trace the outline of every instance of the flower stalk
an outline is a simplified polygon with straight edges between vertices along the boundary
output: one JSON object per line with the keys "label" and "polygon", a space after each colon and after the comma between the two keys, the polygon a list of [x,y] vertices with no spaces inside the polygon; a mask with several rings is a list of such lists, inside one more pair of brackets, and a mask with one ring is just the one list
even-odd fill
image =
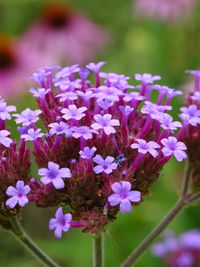
{"label": "flower stalk", "polygon": [[20,222],[17,217],[16,217],[12,219],[11,222],[12,227],[10,231],[15,238],[32,254],[34,255],[37,260],[45,266],[52,267],[59,267],[59,265],[55,262],[45,253],[32,241],[23,228]]}
{"label": "flower stalk", "polygon": [[101,233],[94,237],[93,244],[93,267],[104,267],[104,239],[103,232],[101,232]]}

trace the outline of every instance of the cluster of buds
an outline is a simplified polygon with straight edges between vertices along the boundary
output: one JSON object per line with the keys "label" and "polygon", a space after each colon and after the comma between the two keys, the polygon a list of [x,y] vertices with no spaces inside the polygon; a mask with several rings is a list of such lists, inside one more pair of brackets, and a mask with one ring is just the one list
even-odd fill
{"label": "cluster of buds", "polygon": [[[129,77],[113,73],[100,72],[100,69],[106,62],[89,63],[84,69],[76,65],[63,68],[56,66],[40,69],[32,75],[32,79],[38,83],[38,88],[31,88],[30,91],[36,99],[39,106],[38,110],[25,109],[22,113],[13,115],[17,124],[22,124],[18,129],[21,135],[22,143],[31,141],[33,145],[33,153],[39,169],[37,174],[41,179],[33,178],[25,185],[21,178],[15,187],[11,186],[6,190],[7,198],[6,203],[11,210],[17,206],[22,206],[29,201],[33,201],[38,207],[59,207],[54,218],[50,219],[49,228],[55,230],[55,234],[58,238],[62,236],[62,231],[67,231],[71,227],[82,227],[84,232],[96,233],[103,230],[110,221],[114,220],[119,210],[123,213],[132,211],[132,206],[138,205],[149,192],[150,187],[159,178],[161,170],[173,155],[179,162],[187,157],[185,144],[179,140],[184,132],[185,126],[194,122],[199,124],[199,114],[197,120],[187,119],[183,115],[188,112],[182,111],[183,123],[176,121],[167,112],[172,110],[171,101],[173,97],[182,93],[163,85],[153,84],[162,77],[149,74],[135,74],[135,80],[139,83],[134,86],[129,84]],[[36,125],[39,120],[43,122],[47,132],[43,133]],[[155,91],[159,92],[156,102],[152,103],[152,95]],[[68,207],[72,213],[63,214],[62,207]],[[95,78],[92,83],[88,78],[93,71]],[[176,133],[177,128],[181,129]]]}
{"label": "cluster of buds", "polygon": [[152,249],[152,253],[157,257],[162,258],[169,267],[196,267],[200,266],[200,231],[198,230],[191,230],[184,233],[177,237],[175,237],[173,233],[169,232],[166,233],[166,236],[164,240],[154,245]]}
{"label": "cluster of buds", "polygon": [[[188,151],[188,159],[192,170],[193,184],[193,188],[195,191],[200,189],[200,141],[199,143],[200,137],[200,83],[200,71],[193,71],[191,70],[186,72],[193,74],[195,77],[194,88],[189,94],[186,100],[185,107],[181,107],[183,112],[182,118],[184,121],[183,131],[184,133],[182,137],[183,142],[187,145]],[[188,121],[190,125],[188,127]]]}

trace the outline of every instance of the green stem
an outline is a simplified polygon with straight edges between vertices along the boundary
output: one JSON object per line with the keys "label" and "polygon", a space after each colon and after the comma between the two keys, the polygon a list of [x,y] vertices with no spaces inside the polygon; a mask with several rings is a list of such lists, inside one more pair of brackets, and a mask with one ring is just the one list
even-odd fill
{"label": "green stem", "polygon": [[187,160],[184,174],[182,185],[181,193],[181,197],[184,197],[188,192],[189,185],[190,179],[191,167],[188,161]]}
{"label": "green stem", "polygon": [[98,234],[95,238],[94,236],[93,245],[93,267],[104,267],[104,242],[103,233]]}
{"label": "green stem", "polygon": [[11,222],[12,228],[10,231],[16,239],[38,259],[44,266],[53,267],[58,267],[60,266],[56,263],[46,254],[30,239],[24,230],[17,217],[13,218]]}

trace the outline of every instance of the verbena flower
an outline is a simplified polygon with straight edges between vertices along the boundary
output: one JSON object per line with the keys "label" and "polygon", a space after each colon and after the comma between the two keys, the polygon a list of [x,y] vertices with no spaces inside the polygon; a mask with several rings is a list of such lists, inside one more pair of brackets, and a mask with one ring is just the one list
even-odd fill
{"label": "verbena flower", "polygon": [[162,151],[165,156],[169,156],[174,155],[175,157],[178,161],[182,161],[183,159],[187,158],[187,154],[183,151],[187,149],[186,145],[182,142],[178,142],[176,138],[171,136],[170,137],[162,139],[161,142],[164,146],[162,149]]}
{"label": "verbena flower", "polygon": [[127,212],[131,212],[132,208],[132,206],[130,202],[139,202],[141,199],[141,193],[138,191],[131,191],[131,183],[126,181],[121,181],[119,182],[113,183],[111,187],[114,192],[115,193],[108,197],[108,201],[111,206],[121,205],[120,206],[120,211],[123,213]]}
{"label": "verbena flower", "polygon": [[171,233],[166,235],[165,239],[163,241],[159,242],[152,247],[152,253],[154,256],[162,258],[165,263],[170,267],[188,267],[199,266],[200,264],[200,231],[195,229],[186,232],[176,237],[175,235]]}
{"label": "verbena flower", "polygon": [[10,134],[10,132],[6,130],[1,130],[0,133],[0,144],[1,144],[6,147],[9,147],[13,141],[12,139],[8,137]]}
{"label": "verbena flower", "polygon": [[62,232],[66,232],[68,231],[70,227],[70,223],[72,220],[72,215],[70,213],[64,214],[63,213],[62,208],[58,208],[55,214],[55,218],[50,219],[49,224],[49,228],[50,230],[54,230],[55,228],[54,234],[56,238],[61,238],[62,236]]}
{"label": "verbena flower", "polygon": [[7,188],[6,193],[8,196],[12,196],[6,201],[6,205],[10,207],[11,209],[15,207],[18,204],[22,207],[29,202],[29,201],[26,195],[30,192],[31,189],[30,189],[29,185],[24,185],[24,181],[19,180],[16,184],[16,187],[10,186]]}
{"label": "verbena flower", "polygon": [[47,168],[43,168],[39,169],[38,174],[43,177],[40,179],[43,184],[47,184],[52,183],[55,188],[58,189],[64,188],[65,185],[63,181],[64,178],[71,178],[71,173],[69,168],[59,168],[59,165],[55,163],[50,161],[48,164],[48,170]]}
{"label": "verbena flower", "polygon": [[44,134],[39,132],[42,130],[40,129],[36,129],[36,130],[31,128],[31,130],[30,128],[26,134],[22,134],[21,137],[22,138],[26,140],[24,141],[33,141],[37,139],[37,138],[41,138]]}
{"label": "verbena flower", "polygon": [[[40,108],[35,111],[27,109],[20,114],[14,114],[17,123],[22,123],[22,127],[17,128],[23,137],[34,139],[32,152],[39,169],[38,173],[41,179],[30,180],[29,176],[21,178],[26,184],[28,183],[31,189],[28,199],[40,207],[55,207],[68,206],[76,221],[70,223],[70,227],[82,227],[84,232],[96,233],[105,229],[106,225],[114,219],[119,211],[124,212],[130,211],[132,206],[138,205],[143,196],[148,194],[153,183],[159,178],[161,170],[175,152],[172,146],[171,138],[176,136],[177,144],[176,151],[179,155],[176,159],[185,158],[183,146],[179,146],[180,139],[188,125],[187,121],[183,121],[183,126],[176,135],[175,130],[182,124],[173,121],[167,110],[172,110],[171,99],[179,94],[173,89],[151,84],[161,78],[157,75],[141,74],[136,76],[138,85],[132,85],[129,77],[121,74],[100,72],[100,68],[105,64],[101,62],[88,64],[88,70],[75,65],[62,68],[56,66],[41,68],[32,75],[32,79],[38,83],[38,88],[42,88],[48,91],[41,91],[44,96],[35,98]],[[46,130],[43,130],[44,135],[38,138],[39,134],[37,124],[39,119],[43,122]],[[154,89],[158,91],[156,103],[151,102],[151,94]],[[89,71],[94,74],[95,78],[94,82],[89,80]],[[113,186],[115,184],[122,186],[121,191],[116,191]],[[169,145],[163,144],[164,139],[171,141]],[[10,163],[10,159],[5,159],[2,164]],[[6,183],[6,187],[13,186],[13,183]],[[26,140],[20,139],[24,146]],[[15,183],[20,179],[16,175]],[[7,195],[3,198],[5,203],[7,199]],[[9,149],[13,146],[12,142],[10,147],[3,149]],[[21,169],[24,164],[24,157]]]}

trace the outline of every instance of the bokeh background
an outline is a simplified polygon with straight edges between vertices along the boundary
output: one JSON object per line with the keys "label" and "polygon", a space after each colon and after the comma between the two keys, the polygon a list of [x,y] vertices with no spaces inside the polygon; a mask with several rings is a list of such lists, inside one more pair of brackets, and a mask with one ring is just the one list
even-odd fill
{"label": "bokeh background", "polygon": [[[106,61],[105,71],[120,73],[128,75],[132,78],[134,73],[151,73],[161,75],[163,84],[188,92],[193,86],[191,77],[185,74],[186,69],[198,69],[200,65],[200,5],[199,0],[190,0],[191,6],[178,6],[182,0],[160,0],[159,5],[160,9],[167,1],[170,6],[159,11],[155,4],[156,0],[73,0],[69,1],[13,0],[0,0],[0,94],[4,96],[8,103],[16,105],[19,112],[27,107],[34,109],[36,105],[28,91],[31,85],[30,74],[38,67],[46,65],[63,65],[79,63],[83,66],[83,64],[92,61]],[[180,188],[180,182],[184,166],[172,160],[165,168],[159,181],[153,186],[150,196],[145,197],[145,201],[130,214],[119,214],[117,220],[108,227],[105,234],[106,244],[105,250],[106,256],[106,266],[111,267],[119,266],[120,264],[170,208],[177,199]],[[78,230],[73,230],[63,235],[62,239],[58,240],[53,237],[53,233],[48,230],[48,220],[55,214],[53,210],[34,209],[34,206],[29,205],[23,209],[23,224],[27,231],[40,246],[64,267],[91,266],[92,262],[92,239],[90,235],[82,233]],[[39,266],[23,248],[7,233],[0,230],[0,266],[15,267],[35,267]],[[189,207],[168,227],[178,234],[183,231],[200,227],[199,207]],[[149,251],[137,262],[136,267],[145,267],[164,266],[160,260],[153,257]],[[179,108],[182,100],[179,96],[174,101],[174,115]],[[13,138],[19,139],[14,123],[10,122],[13,133]],[[142,9],[137,6],[139,1],[147,2]],[[149,12],[148,5],[155,5],[153,11]],[[38,170],[33,168],[33,177]],[[175,7],[179,12],[174,14]],[[73,16],[73,23],[70,21]],[[64,32],[59,34],[64,28]],[[45,32],[46,28],[50,29]]]}

